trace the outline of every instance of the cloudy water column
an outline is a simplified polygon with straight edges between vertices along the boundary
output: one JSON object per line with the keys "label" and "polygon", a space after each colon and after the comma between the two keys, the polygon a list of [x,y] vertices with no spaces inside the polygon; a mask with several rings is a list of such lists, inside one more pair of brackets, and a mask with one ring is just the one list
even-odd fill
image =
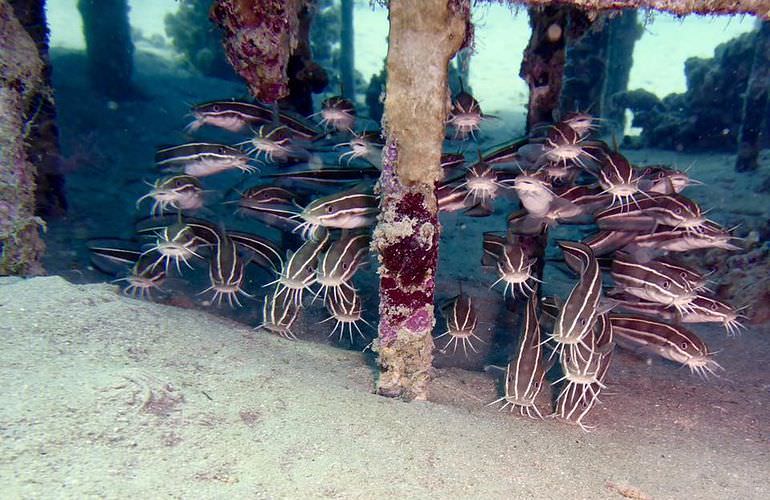
{"label": "cloudy water column", "polygon": [[378,394],[407,399],[426,399],[433,345],[435,275],[438,257],[439,225],[435,186],[441,176],[440,159],[449,101],[448,62],[470,37],[470,0],[389,0],[390,35],[387,62],[387,82],[383,128],[386,138],[379,189],[381,196],[381,211],[372,244],[378,254],[380,282],[380,319],[375,349],[379,356],[380,374],[377,387]]}

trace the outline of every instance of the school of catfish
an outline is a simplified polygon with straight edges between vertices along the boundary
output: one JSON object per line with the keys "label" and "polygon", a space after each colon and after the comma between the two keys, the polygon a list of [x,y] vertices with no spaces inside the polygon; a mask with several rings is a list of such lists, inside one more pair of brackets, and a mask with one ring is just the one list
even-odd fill
{"label": "school of catfish", "polygon": [[[740,310],[718,299],[709,288],[708,274],[684,264],[676,255],[700,249],[738,250],[738,238],[706,216],[706,211],[681,192],[698,182],[683,171],[663,165],[633,165],[621,152],[593,137],[601,122],[586,113],[567,113],[556,123],[537,126],[530,133],[482,151],[472,146],[481,127],[488,118],[472,95],[464,90],[454,97],[447,123],[446,153],[441,156],[444,178],[436,187],[438,210],[482,218],[502,209],[509,211],[506,228],[483,234],[481,266],[494,276],[487,285],[500,291],[509,303],[520,304],[521,328],[504,374],[501,407],[536,419],[548,415],[589,428],[585,421],[601,394],[616,345],[648,352],[682,365],[703,378],[722,369],[703,340],[684,324],[719,322],[731,336],[742,328]],[[124,293],[144,299],[162,293],[166,278],[208,271],[208,287],[200,292],[211,304],[241,307],[247,299],[261,302],[261,329],[294,340],[293,326],[301,311],[317,302],[327,309],[330,333],[353,343],[354,333],[369,339],[375,319],[365,320],[362,299],[352,277],[370,260],[371,233],[380,209],[376,190],[383,142],[380,131],[362,128],[353,102],[340,96],[323,100],[321,112],[309,118],[255,102],[217,101],[194,106],[185,132],[192,138],[203,128],[220,129],[240,139],[224,144],[196,140],[156,149],[155,164],[160,175],[136,204],[146,215],[137,226],[138,242],[94,241],[90,248],[94,265],[112,273],[126,268]],[[474,298],[463,292],[440,306],[443,324],[434,337],[438,350],[474,352],[480,342]],[[573,273],[574,285],[566,297],[540,296],[549,230],[564,224],[594,227],[596,232],[581,241],[556,241],[565,267]],[[232,171],[244,174],[233,198],[216,204],[283,234],[277,241],[255,233],[231,230],[213,213],[206,178]],[[273,278],[247,290],[246,269],[257,265]],[[554,394],[544,402],[543,388],[550,384]]]}

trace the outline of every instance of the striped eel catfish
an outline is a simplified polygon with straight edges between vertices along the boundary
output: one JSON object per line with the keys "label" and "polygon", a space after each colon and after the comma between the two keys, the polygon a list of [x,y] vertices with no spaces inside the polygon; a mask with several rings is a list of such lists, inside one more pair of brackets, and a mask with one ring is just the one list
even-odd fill
{"label": "striped eel catfish", "polygon": [[511,413],[517,406],[522,416],[543,418],[537,406],[535,401],[543,386],[543,382],[547,371],[542,353],[541,331],[538,316],[538,300],[536,290],[529,298],[525,311],[525,315],[517,346],[515,358],[506,367],[505,392],[503,397],[494,401],[488,405],[503,402],[500,411],[509,406]]}
{"label": "striped eel catfish", "polygon": [[307,205],[297,217],[303,221],[294,231],[301,231],[304,238],[313,233],[320,227],[330,228],[353,229],[366,227],[374,223],[379,212],[379,202],[377,197],[373,194],[371,186],[366,184],[361,184],[351,189],[313,200]]}
{"label": "striped eel catfish", "polygon": [[186,174],[196,177],[203,177],[235,169],[248,173],[256,172],[257,168],[249,164],[250,158],[237,148],[221,144],[202,142],[192,142],[180,145],[163,147],[156,150],[155,157],[156,166],[162,170],[182,171]]}
{"label": "striped eel catfish", "polygon": [[254,263],[263,268],[273,272],[279,272],[283,266],[283,251],[277,244],[270,240],[254,234],[237,231],[227,231],[227,235],[236,243],[241,251],[248,256],[247,264]]}
{"label": "striped eel catfish", "polygon": [[646,199],[634,201],[633,206],[627,204],[616,207],[611,207],[596,214],[596,222],[601,230],[635,231],[649,233],[657,230],[659,226],[671,226],[677,229],[683,229],[689,232],[701,232],[705,230],[705,224],[708,222],[697,203],[680,194],[659,194],[650,196]]}
{"label": "striped eel catfish", "polygon": [[277,287],[270,293],[264,297],[262,312],[262,322],[255,328],[263,329],[287,339],[296,340],[297,338],[291,330],[292,326],[298,315],[300,309],[300,305],[280,298],[281,293]]}
{"label": "striped eel catfish", "polygon": [[664,226],[650,234],[637,234],[631,242],[627,244],[625,250],[633,254],[638,261],[645,261],[667,252],[686,252],[691,250],[707,248],[718,248],[728,250],[741,250],[738,246],[732,244],[730,240],[741,240],[735,237],[715,223],[706,222],[700,232],[683,231],[673,227]]}
{"label": "striped eel catfish", "polygon": [[492,288],[500,282],[505,282],[503,297],[511,290],[511,295],[514,299],[517,289],[525,296],[530,295],[534,288],[527,282],[531,280],[536,282],[540,281],[534,276],[533,267],[537,260],[529,255],[520,239],[513,239],[509,241],[506,237],[490,232],[483,234],[483,248],[482,265],[487,267],[496,266],[498,273],[500,277],[489,287]]}
{"label": "striped eel catfish", "polygon": [[235,242],[225,231],[215,227],[206,225],[195,225],[197,230],[208,231],[209,237],[208,241],[213,247],[209,263],[209,272],[210,286],[198,294],[201,295],[213,290],[212,303],[216,302],[220,306],[224,297],[226,298],[230,307],[243,307],[238,298],[238,294],[251,298],[252,296],[243,290],[245,275],[245,261],[240,255],[238,246]]}
{"label": "striped eel catfish", "polygon": [[724,302],[705,294],[696,294],[685,311],[673,311],[662,304],[640,300],[636,297],[620,293],[611,295],[612,299],[618,302],[618,308],[634,313],[657,317],[669,322],[673,321],[683,323],[721,323],[729,335],[735,335],[742,329],[747,328],[739,321],[743,317],[735,308]]}
{"label": "striped eel catfish", "polygon": [[713,297],[703,294],[698,294],[693,300],[688,311],[685,312],[680,315],[680,321],[684,323],[698,323],[713,322],[722,323],[729,336],[736,335],[742,329],[747,329],[739,320],[747,318],[739,313],[747,307],[736,309],[730,305]]}
{"label": "striped eel catfish", "polygon": [[567,386],[557,398],[555,412],[550,416],[558,419],[576,424],[585,432],[589,432],[594,427],[583,424],[583,420],[595,406],[602,388],[612,358],[612,350],[607,355],[601,358],[600,368],[596,378],[599,382],[591,384],[589,388],[584,387],[579,384],[572,384]]}
{"label": "striped eel catfish", "polygon": [[580,207],[584,214],[592,214],[598,210],[607,207],[612,203],[611,196],[603,191],[601,187],[597,184],[589,185],[576,185],[559,194],[559,198],[568,201],[574,205]]}
{"label": "striped eel catfish", "polygon": [[466,196],[471,198],[473,203],[480,202],[487,202],[493,200],[497,195],[500,188],[504,186],[498,182],[496,170],[490,165],[480,160],[472,166],[468,168],[464,181],[459,184],[455,189],[465,189],[467,192]]}
{"label": "striped eel catfish", "polygon": [[280,186],[268,185],[260,185],[249,188],[241,194],[241,198],[235,202],[239,203],[272,204],[282,203],[287,204],[292,204],[297,199],[297,195],[291,191]]}
{"label": "striped eel catfish", "polygon": [[630,243],[635,239],[636,234],[631,232],[617,231],[601,231],[584,239],[583,243],[591,249],[596,257],[599,257],[610,254],[624,247]]}
{"label": "striped eel catfish", "polygon": [[342,132],[352,130],[356,119],[356,110],[353,102],[349,99],[339,96],[332,96],[322,101],[321,106],[321,111],[310,116],[319,115],[321,118],[320,125],[326,129],[331,128]]}
{"label": "striped eel catfish", "polygon": [[611,273],[617,288],[642,299],[673,307],[680,311],[686,311],[696,294],[687,280],[682,278],[680,274],[669,267],[660,264],[654,260],[643,263],[636,261],[631,254],[623,251],[617,251],[612,262]]}
{"label": "striped eel catfish", "polygon": [[588,136],[590,132],[594,131],[597,127],[597,124],[602,120],[600,118],[594,117],[587,113],[581,112],[567,112],[560,120],[560,122],[568,126],[582,138]]}
{"label": "striped eel catfish", "polygon": [[374,167],[357,167],[331,168],[324,166],[324,168],[316,169],[312,168],[290,169],[276,173],[266,175],[262,177],[274,179],[279,182],[306,185],[316,188],[319,186],[342,186],[369,181],[374,181],[379,177],[380,171]]}
{"label": "striped eel catfish", "polygon": [[253,136],[246,141],[236,144],[236,146],[247,146],[246,154],[251,155],[258,161],[261,153],[265,161],[272,163],[277,160],[283,162],[289,159],[290,154],[300,152],[291,145],[292,136],[287,127],[267,124],[252,130]]}
{"label": "striped eel catfish", "polygon": [[114,270],[105,268],[102,264],[104,262],[108,263],[108,267],[117,266],[122,270],[130,266],[130,270],[127,275],[113,281],[113,283],[125,282],[129,284],[122,289],[122,293],[128,296],[141,299],[147,298],[152,299],[152,289],[163,292],[161,287],[166,278],[165,268],[155,265],[162,256],[152,251],[143,253],[138,251],[119,248],[115,246],[99,244],[100,245],[89,245],[93,263],[99,269],[112,274]]}
{"label": "striped eel catfish", "polygon": [[188,175],[173,175],[160,178],[152,185],[152,190],[138,199],[136,203],[137,209],[142,201],[148,198],[153,198],[154,200],[150,213],[153,215],[157,214],[162,215],[169,207],[178,210],[195,210],[200,209],[203,205],[203,189],[199,180],[195,177]]}
{"label": "striped eel catfish", "polygon": [[173,260],[176,266],[177,272],[181,275],[180,261],[186,265],[189,269],[193,269],[188,260],[194,257],[204,258],[197,253],[198,248],[207,243],[204,239],[199,237],[193,228],[181,220],[171,225],[160,228],[154,228],[156,236],[156,244],[144,253],[157,252],[159,256],[155,264],[156,265],[163,263],[164,270],[168,272],[169,264]]}
{"label": "striped eel catfish", "polygon": [[550,211],[552,203],[556,196],[553,192],[550,185],[541,173],[528,173],[524,171],[513,180],[513,188],[516,192],[522,205],[530,215],[542,217],[546,215]]}
{"label": "striped eel catfish", "polygon": [[636,195],[640,192],[639,185],[640,177],[637,171],[623,155],[618,152],[613,151],[603,150],[600,156],[601,167],[598,173],[598,178],[600,185],[604,191],[612,196],[612,204],[618,203],[623,208],[637,203]]}
{"label": "striped eel catfish", "polygon": [[[567,345],[565,349],[561,351],[559,359],[564,376],[552,383],[556,384],[562,381],[566,381],[559,397],[570,391],[574,385],[580,386],[583,391],[594,391],[605,387],[601,379],[605,356],[609,356],[614,348],[614,337],[610,321],[606,313],[598,315],[594,328],[584,339],[581,343]],[[592,392],[592,396],[598,395]]]}
{"label": "striped eel catfish", "polygon": [[474,352],[478,352],[473,344],[473,338],[483,343],[485,342],[474,333],[478,322],[473,302],[471,297],[463,293],[461,293],[441,308],[442,314],[445,317],[446,331],[434,338],[436,340],[448,335],[449,337],[441,351],[446,352],[451,345],[453,348],[452,353],[456,352],[458,344],[462,343],[463,350],[467,358],[468,354],[468,347]]}
{"label": "striped eel catfish", "polygon": [[588,157],[595,160],[597,159],[587,151],[585,146],[590,143],[585,142],[585,138],[580,136],[568,123],[560,122],[552,126],[548,132],[543,147],[543,154],[538,163],[550,162],[566,164],[569,160],[585,169],[584,157]]}
{"label": "striped eel catfish", "polygon": [[692,332],[678,325],[666,324],[656,320],[642,316],[619,314],[611,314],[610,319],[615,337],[620,345],[630,348],[641,348],[652,352],[660,356],[688,367],[690,371],[704,378],[709,374],[715,375],[715,370],[723,368],[710,356],[712,355],[705,343]]}
{"label": "striped eel catfish", "polygon": [[234,101],[213,101],[194,106],[191,111],[194,118],[185,128],[185,133],[193,133],[205,125],[209,125],[233,132],[239,132],[250,125],[260,123],[269,123],[272,119],[272,108],[258,103],[249,103]]}
{"label": "striped eel catfish", "polygon": [[278,279],[263,286],[277,284],[275,295],[286,294],[284,300],[289,301],[301,306],[304,291],[309,289],[316,281],[316,269],[319,257],[326,248],[330,239],[328,231],[321,229],[315,233],[313,237],[304,242],[295,252],[287,252],[287,259],[280,271]]}
{"label": "striped eel catfish", "polygon": [[237,212],[242,215],[255,219],[271,227],[288,232],[294,232],[300,226],[301,222],[297,220],[300,210],[294,203],[264,203],[247,199],[238,201],[239,208]]}
{"label": "striped eel catfish", "polygon": [[316,282],[321,286],[315,295],[314,300],[323,292],[323,296],[326,300],[330,289],[334,295],[342,293],[342,288],[353,289],[349,283],[356,271],[364,264],[369,252],[371,237],[367,234],[357,234],[343,237],[330,245],[327,251],[319,255],[316,273]]}
{"label": "striped eel catfish", "polygon": [[687,172],[678,170],[662,165],[650,165],[642,168],[640,185],[644,191],[650,193],[669,194],[680,193],[687,187],[691,185],[700,185],[703,183],[690,178]]}
{"label": "striped eel catfish", "polygon": [[580,273],[579,280],[570,293],[560,311],[549,339],[557,343],[561,349],[564,345],[581,343],[585,337],[592,331],[597,315],[602,289],[602,276],[599,265],[590,248],[583,243],[568,241],[558,241],[557,243],[563,252],[567,263],[572,269]]}
{"label": "striped eel catfish", "polygon": [[[371,134],[363,133],[359,134],[354,134],[350,141],[338,144],[334,146],[335,149],[346,146],[349,150],[339,155],[338,162],[341,165],[344,158],[348,167],[351,161],[361,158],[367,161],[373,165],[379,165],[381,162],[381,145],[376,145],[372,139]],[[377,132],[378,137],[381,132]]]}
{"label": "striped eel catfish", "polygon": [[469,136],[475,140],[475,132],[479,130],[482,121],[484,117],[479,102],[469,93],[462,89],[452,100],[452,104],[449,115],[447,119],[447,124],[455,130],[454,139],[466,140]]}
{"label": "striped eel catfish", "polygon": [[666,269],[666,273],[671,273],[678,276],[688,284],[692,290],[708,290],[707,286],[708,280],[706,276],[690,267],[675,261],[676,260],[660,257],[655,259],[656,265]]}
{"label": "striped eel catfish", "polygon": [[468,209],[472,206],[468,199],[468,193],[462,190],[457,189],[457,182],[440,182],[437,186],[436,194],[438,207],[439,211],[446,212],[453,212]]}
{"label": "striped eel catfish", "polygon": [[351,287],[346,288],[340,288],[338,292],[325,297],[324,302],[330,317],[320,322],[322,323],[332,320],[336,321],[335,325],[329,335],[330,338],[339,328],[339,334],[338,341],[341,341],[347,327],[351,345],[353,342],[353,327],[362,338],[366,338],[358,325],[359,321],[371,327],[371,325],[362,317],[362,310],[361,299],[357,292]]}

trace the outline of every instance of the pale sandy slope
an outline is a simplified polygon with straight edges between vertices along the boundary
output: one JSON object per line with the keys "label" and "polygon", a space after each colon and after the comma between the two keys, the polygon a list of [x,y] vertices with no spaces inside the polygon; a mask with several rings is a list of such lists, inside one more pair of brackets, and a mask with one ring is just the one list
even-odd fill
{"label": "pale sandy slope", "polygon": [[713,347],[726,349],[719,358],[731,379],[705,383],[671,366],[656,362],[649,365],[628,355],[618,356],[612,370],[613,393],[591,419],[599,428],[590,434],[554,421],[531,421],[482,406],[495,397],[494,381],[481,373],[439,372],[431,403],[405,403],[372,395],[373,372],[363,355],[306,342],[288,342],[207,314],[122,298],[108,285],[75,286],[53,276],[0,286],[0,332],[4,340],[0,357],[0,385],[2,389],[0,471],[3,498],[385,498],[619,498],[609,483],[628,487],[626,495],[646,494],[655,498],[769,498],[768,332],[756,330],[737,339],[725,339],[718,330],[706,330]]}

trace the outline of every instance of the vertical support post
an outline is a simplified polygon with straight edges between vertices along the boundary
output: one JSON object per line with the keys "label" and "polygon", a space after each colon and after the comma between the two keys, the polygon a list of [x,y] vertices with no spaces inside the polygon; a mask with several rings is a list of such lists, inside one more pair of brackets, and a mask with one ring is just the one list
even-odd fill
{"label": "vertical support post", "polygon": [[37,46],[40,58],[44,65],[43,72],[43,82],[35,98],[33,121],[28,128],[30,132],[26,141],[26,151],[36,170],[36,213],[41,216],[61,216],[66,212],[67,206],[64,184],[65,180],[60,168],[60,148],[58,127],[56,121],[56,108],[53,96],[51,78],[52,70],[49,57],[49,31],[46,18],[45,0],[10,0],[17,18],[27,31]]}
{"label": "vertical support post", "polygon": [[563,6],[546,6],[529,8],[531,31],[530,40],[524,54],[519,76],[526,81],[530,90],[527,121],[527,132],[540,123],[552,123],[555,119],[554,113],[558,109],[564,71],[567,24],[570,8]]}
{"label": "vertical support post", "polygon": [[134,46],[132,41],[129,21],[127,0],[79,0],[78,7],[82,17],[88,62],[88,68],[91,85],[102,94],[111,99],[129,99],[134,93],[132,82]]}
{"label": "vertical support post", "polygon": [[354,0],[341,0],[341,22],[340,45],[340,73],[342,84],[342,95],[348,99],[355,100],[356,91],[355,84],[355,63],[354,40]]}
{"label": "vertical support post", "polygon": [[379,394],[407,399],[426,399],[433,345],[432,332],[435,322],[433,302],[440,230],[435,185],[441,175],[440,160],[449,101],[448,78],[448,62],[465,42],[470,30],[470,0],[391,0],[389,4],[390,32],[387,65],[388,76],[383,124],[386,142],[383,152],[383,168],[378,188],[381,195],[381,211],[372,244],[379,257],[380,295],[378,339],[374,347],[379,356],[380,373],[377,390]]}
{"label": "vertical support post", "polygon": [[40,261],[44,248],[40,235],[40,228],[44,223],[34,215],[35,203],[35,168],[27,159],[24,145],[28,130],[31,101],[42,85],[43,65],[34,42],[16,18],[12,7],[4,0],[0,0],[0,275],[17,274],[22,275],[41,274],[43,270]]}
{"label": "vertical support post", "polygon": [[768,106],[768,85],[770,85],[770,21],[763,21],[755,36],[754,55],[751,71],[745,94],[741,127],[738,142],[738,149],[735,170],[739,172],[755,171],[758,167],[758,157],[761,145],[761,134]]}

